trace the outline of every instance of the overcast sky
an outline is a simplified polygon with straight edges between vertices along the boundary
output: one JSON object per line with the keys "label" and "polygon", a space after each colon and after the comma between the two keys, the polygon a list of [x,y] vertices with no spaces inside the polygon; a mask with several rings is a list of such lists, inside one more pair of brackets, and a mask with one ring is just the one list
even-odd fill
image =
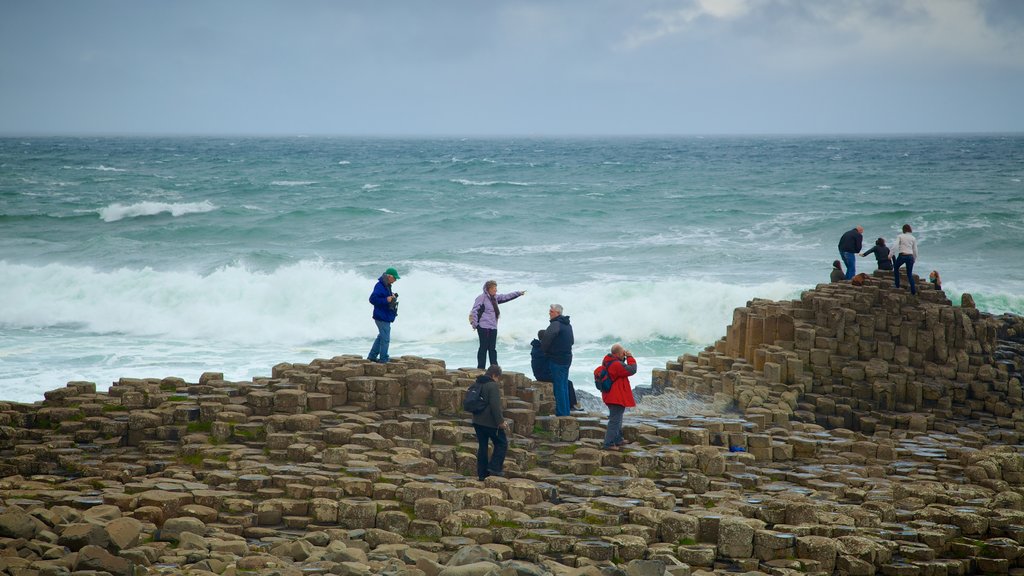
{"label": "overcast sky", "polygon": [[0,133],[281,134],[390,135],[525,135],[1001,132],[1024,131],[1024,0],[367,0],[363,1],[291,0],[1,0],[0,5]]}

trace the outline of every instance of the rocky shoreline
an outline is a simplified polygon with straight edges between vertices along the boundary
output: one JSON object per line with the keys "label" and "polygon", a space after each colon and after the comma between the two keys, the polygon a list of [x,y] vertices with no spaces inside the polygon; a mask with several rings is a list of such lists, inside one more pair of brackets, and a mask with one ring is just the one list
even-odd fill
{"label": "rocky shoreline", "polygon": [[[460,399],[477,370],[448,370],[442,360],[404,357],[380,366],[353,355],[275,366],[269,377],[234,383],[211,371],[192,384],[179,378],[121,379],[102,393],[90,382],[71,382],[34,404],[0,403],[0,573],[20,576],[166,574],[309,574],[437,576],[574,574],[648,576],[720,573],[899,575],[1024,574],[1024,397],[1024,318],[982,314],[967,297],[955,308],[941,291],[925,289],[916,297],[892,288],[888,276],[876,276],[863,286],[821,285],[790,302],[753,301],[736,311],[724,338],[698,355],[687,355],[653,373],[654,392],[624,418],[625,451],[601,451],[602,415],[554,418],[551,386],[508,372],[502,386],[512,435],[505,478],[474,479],[476,442]],[[707,399],[712,404],[684,404],[686,396]]]}

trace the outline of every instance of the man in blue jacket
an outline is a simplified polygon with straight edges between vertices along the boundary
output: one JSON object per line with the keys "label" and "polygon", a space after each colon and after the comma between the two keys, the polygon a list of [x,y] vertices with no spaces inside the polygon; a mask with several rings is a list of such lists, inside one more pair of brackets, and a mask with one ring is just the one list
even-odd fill
{"label": "man in blue jacket", "polygon": [[856,273],[856,257],[861,252],[864,228],[859,225],[854,228],[846,232],[842,235],[838,244],[838,250],[846,267],[845,279],[850,281]]}
{"label": "man in blue jacket", "polygon": [[556,405],[556,416],[568,416],[570,412],[570,402],[568,390],[568,374],[572,359],[572,347],[574,343],[574,336],[569,316],[563,314],[563,307],[558,304],[552,304],[549,309],[549,315],[550,323],[541,340],[541,348],[548,359]]}
{"label": "man in blue jacket", "polygon": [[389,350],[391,325],[397,317],[398,295],[392,291],[391,286],[400,276],[394,267],[387,269],[375,285],[368,301],[373,305],[373,312],[372,316],[378,329],[378,334],[369,353],[368,359],[374,362],[385,363],[389,362]]}

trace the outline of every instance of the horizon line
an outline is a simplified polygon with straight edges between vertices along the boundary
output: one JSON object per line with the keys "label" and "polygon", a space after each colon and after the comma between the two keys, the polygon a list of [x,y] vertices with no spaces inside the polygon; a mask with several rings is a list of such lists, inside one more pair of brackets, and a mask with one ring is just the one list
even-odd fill
{"label": "horizon line", "polygon": [[902,132],[786,132],[656,133],[508,133],[482,134],[434,133],[411,134],[393,133],[365,134],[355,133],[249,132],[236,133],[228,132],[58,132],[0,132],[0,138],[184,138],[288,138],[363,139],[458,139],[471,140],[525,138],[534,139],[603,139],[626,138],[707,138],[742,137],[911,137],[934,136],[1013,136],[1024,135],[1024,131],[959,131]]}

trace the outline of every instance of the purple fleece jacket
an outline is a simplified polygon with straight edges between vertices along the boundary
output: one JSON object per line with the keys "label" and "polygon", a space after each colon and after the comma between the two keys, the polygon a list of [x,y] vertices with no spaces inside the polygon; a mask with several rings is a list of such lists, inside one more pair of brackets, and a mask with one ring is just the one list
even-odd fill
{"label": "purple fleece jacket", "polygon": [[[497,329],[497,316],[489,296],[485,290],[476,298],[470,311],[470,321],[473,328]],[[499,304],[517,298],[524,293],[520,291],[503,294],[495,294],[495,299]]]}

